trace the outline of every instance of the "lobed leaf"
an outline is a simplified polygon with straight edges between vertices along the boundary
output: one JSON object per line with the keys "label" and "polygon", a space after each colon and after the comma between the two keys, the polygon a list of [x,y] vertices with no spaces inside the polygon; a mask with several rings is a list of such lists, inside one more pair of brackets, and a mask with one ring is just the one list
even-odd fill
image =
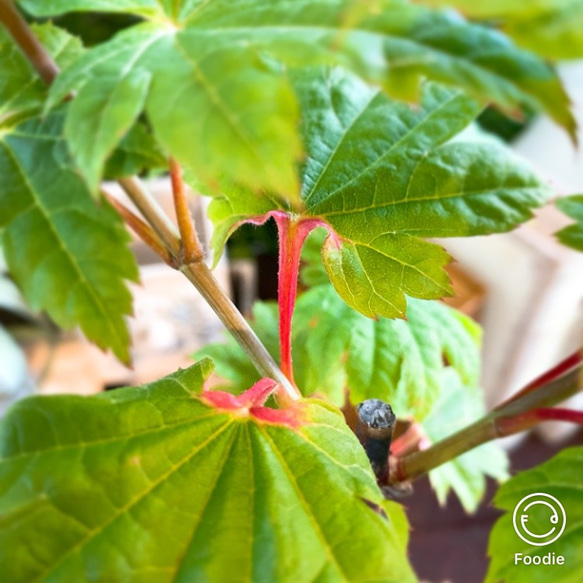
{"label": "lobed leaf", "polygon": [[[448,276],[443,268],[449,261],[449,257],[443,248],[407,235],[395,235],[388,233],[380,236],[359,237],[358,243],[344,242],[339,245],[330,237],[326,242],[321,252],[328,275],[336,290],[348,305],[371,318],[377,318],[379,314],[388,317],[403,317],[406,309],[406,293],[416,297],[434,298],[452,295],[453,291],[450,285]],[[363,239],[371,239],[367,244]]]}
{"label": "lobed leaf", "polygon": [[59,326],[67,329],[79,324],[87,337],[103,348],[111,348],[122,361],[129,362],[129,336],[125,317],[131,313],[131,295],[126,286],[126,280],[137,280],[137,267],[133,256],[127,247],[129,239],[119,215],[104,201],[95,202],[80,177],[73,171],[62,136],[63,112],[58,110],[43,120],[33,117],[12,129],[0,131],[0,224],[5,254],[10,271],[33,310],[46,310]]}
{"label": "lobed leaf", "polygon": [[[293,198],[297,188],[293,166],[300,153],[300,145],[295,127],[297,114],[295,100],[281,68],[266,60],[255,50],[240,43],[230,47],[221,41],[209,42],[186,31],[169,33],[164,25],[143,24],[121,32],[111,41],[95,48],[59,76],[52,89],[49,108],[71,91],[76,91],[76,108],[71,111],[67,124],[67,137],[74,151],[91,151],[92,135],[74,130],[84,118],[83,110],[94,110],[96,100],[102,107],[103,139],[111,148],[121,132],[144,107],[157,138],[168,151],[208,186],[224,178],[234,178],[253,188],[266,187]],[[88,168],[88,159],[77,159],[84,173],[94,176],[98,164],[103,165],[106,148],[93,152],[93,167]],[[140,91],[122,90],[132,75],[142,83]]]}
{"label": "lobed leaf", "polygon": [[[495,442],[488,442],[436,468],[429,473],[429,479],[441,505],[445,505],[449,491],[453,490],[467,513],[475,512],[486,491],[486,475],[503,482],[508,476],[508,459],[503,449]],[[456,370],[450,367],[437,376],[436,381],[442,384],[439,397],[427,418],[423,420],[422,425],[427,435],[433,443],[440,441],[477,420],[485,413],[482,393],[473,385],[468,386],[460,377]]]}
{"label": "lobed leaf", "polygon": [[243,39],[253,30],[253,41],[286,63],[300,65],[337,61],[336,50],[340,53],[340,63],[351,68],[366,78],[380,83],[394,96],[410,99],[416,97],[420,80],[428,78],[460,87],[478,99],[494,103],[514,115],[525,105],[548,113],[574,137],[575,122],[568,106],[568,99],[554,70],[541,59],[515,46],[508,38],[491,27],[469,23],[458,15],[445,11],[440,11],[400,0],[390,0],[374,4],[367,9],[365,3],[336,0],[313,2],[292,2],[288,0],[243,2],[241,11],[232,10],[233,3],[228,0],[217,0],[204,4],[187,19],[187,25],[211,31],[218,27],[223,38]]}
{"label": "lobed leaf", "polygon": [[[332,227],[338,238],[330,238],[324,246],[323,257],[328,274],[340,295],[352,307],[369,316],[395,317],[404,315],[405,295],[420,298],[438,298],[451,293],[448,276],[442,269],[447,260],[447,254],[436,245],[421,241],[419,237],[469,236],[508,230],[531,216],[531,208],[542,203],[549,192],[526,166],[504,149],[472,143],[448,142],[480,111],[475,103],[461,93],[433,84],[426,84],[420,107],[415,109],[389,99],[382,94],[339,72],[332,72],[317,81],[307,83],[299,90],[306,113],[304,124],[308,156],[304,172],[302,197],[308,214],[320,218]],[[326,130],[320,131],[324,119]]]}
{"label": "lobed leaf", "polygon": [[122,389],[93,397],[62,396],[29,398],[13,407],[2,426],[0,473],[0,553],[5,583],[48,579],[73,581],[96,580],[169,582],[212,581],[415,581],[405,556],[406,523],[401,516],[390,522],[365,504],[363,498],[380,505],[383,501],[362,448],[339,413],[313,400],[299,404],[303,422],[297,429],[256,419],[253,415],[214,408],[198,395],[212,366],[208,359],[145,387]]}
{"label": "lobed leaf", "polygon": [[[574,123],[565,94],[553,69],[540,59],[515,47],[507,38],[492,29],[465,22],[459,17],[397,0],[380,3],[377,10],[349,0],[292,1],[282,0],[161,2],[129,0],[119,3],[103,0],[53,1],[23,0],[23,5],[38,17],[78,10],[128,11],[149,21],[119,33],[115,38],[95,48],[61,75],[52,92],[52,104],[57,103],[67,94],[75,90],[80,104],[71,109],[67,135],[82,171],[94,182],[109,148],[139,109],[145,107],[156,135],[171,154],[201,178],[211,190],[227,178],[255,189],[267,189],[297,203],[297,184],[294,167],[302,152],[296,131],[297,107],[284,68],[338,62],[383,85],[391,94],[409,99],[417,96],[420,81],[427,77],[460,87],[481,100],[492,102],[515,114],[522,105],[546,111],[572,134]],[[99,110],[104,121],[102,138],[93,146],[85,133],[72,131],[83,122],[83,112]],[[122,86],[131,86],[130,77],[145,81],[149,74],[152,84],[129,96]]]}
{"label": "lobed leaf", "polygon": [[[431,83],[425,84],[420,107],[414,108],[393,100],[341,70],[314,69],[297,75],[295,84],[303,112],[302,128],[308,156],[301,170],[302,206],[297,211],[301,216],[319,219],[334,231],[323,247],[323,258],[329,277],[344,301],[367,316],[401,317],[405,314],[406,296],[431,299],[451,294],[449,279],[443,268],[449,258],[443,249],[419,238],[479,235],[509,230],[529,218],[532,209],[544,202],[550,190],[527,167],[503,147],[450,140],[470,122],[481,108],[462,93]],[[214,246],[219,250],[229,232],[240,222],[281,206],[276,200],[239,190],[231,190],[211,203],[211,214],[221,216]],[[229,207],[237,210],[229,215]]]}
{"label": "lobed leaf", "polygon": [[[307,119],[304,123],[308,154],[305,172],[303,197],[308,213],[325,219],[340,236],[358,241],[363,223],[367,224],[366,236],[378,237],[390,233],[402,233],[413,236],[467,236],[507,230],[530,217],[530,207],[540,204],[548,191],[527,167],[504,148],[470,142],[448,141],[463,129],[480,110],[475,103],[459,92],[434,84],[426,84],[420,107],[414,109],[389,99],[339,71],[324,74],[318,70],[319,78],[303,87]],[[311,123],[310,117],[318,119],[325,116],[328,129],[322,136]],[[360,97],[362,108],[355,107],[355,94]]]}
{"label": "lobed leaf", "polygon": [[[583,447],[572,447],[564,450],[548,461],[533,469],[521,472],[503,485],[499,490],[494,500],[496,506],[506,512],[498,520],[491,531],[488,551],[491,561],[486,581],[492,583],[504,580],[519,583],[541,583],[549,580],[549,573],[555,583],[575,583],[579,581],[583,562],[583,557],[580,551],[583,540],[583,508],[581,504],[581,486],[580,471],[583,460]],[[563,506],[566,516],[566,528],[557,540],[547,547],[533,546],[519,538],[513,526],[513,511],[525,496],[540,492],[556,497]],[[535,534],[548,532],[552,526],[550,510],[545,505],[535,504],[527,513],[529,530]],[[525,557],[539,555],[545,555],[550,552],[564,557],[564,565],[547,566],[543,565],[526,565],[522,561],[515,565],[515,554],[520,553]],[[561,524],[555,523],[559,529]]]}
{"label": "lobed leaf", "polygon": [[583,195],[572,196],[561,198],[556,201],[556,207],[568,216],[576,221],[576,223],[566,227],[556,233],[557,238],[565,245],[583,252]]}

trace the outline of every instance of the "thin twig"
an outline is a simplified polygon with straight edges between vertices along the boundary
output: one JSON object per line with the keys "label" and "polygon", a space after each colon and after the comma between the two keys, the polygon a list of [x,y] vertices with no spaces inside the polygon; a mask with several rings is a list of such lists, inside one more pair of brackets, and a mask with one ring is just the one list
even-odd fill
{"label": "thin twig", "polygon": [[199,262],[181,266],[180,269],[199,291],[204,298],[218,315],[223,323],[252,361],[260,374],[265,377],[271,378],[278,382],[283,390],[283,395],[279,390],[276,396],[280,405],[284,405],[291,401],[297,400],[302,396],[284,374],[238,310],[227,295],[222,290],[212,272],[204,262]]}
{"label": "thin twig", "polygon": [[120,215],[124,221],[136,234],[144,242],[169,265],[174,268],[178,268],[178,264],[160,239],[150,226],[114,197],[109,194],[102,189],[102,193],[108,201],[116,210]]}
{"label": "thin twig", "polygon": [[188,264],[203,261],[204,255],[196,230],[189,206],[180,165],[172,158],[170,160],[170,175],[172,187],[174,204],[182,243],[182,259],[183,263]]}
{"label": "thin twig", "polygon": [[510,435],[518,432],[527,430],[544,421],[560,421],[573,423],[583,425],[583,412],[573,410],[565,408],[540,408],[513,416],[496,420],[496,428],[499,435]]}
{"label": "thin twig", "polygon": [[[412,480],[478,446],[494,439],[514,434],[530,428],[535,424],[553,417],[576,422],[580,419],[580,413],[572,411],[569,420],[563,410],[548,408],[564,401],[583,389],[581,374],[582,364],[580,360],[576,367],[570,367],[567,373],[527,392],[521,391],[519,397],[510,399],[474,423],[423,451],[418,451],[400,458],[392,458],[389,483]],[[554,414],[548,413],[548,411],[558,411]],[[560,365],[554,369],[560,369]]]}
{"label": "thin twig", "polygon": [[522,399],[526,394],[530,393],[573,370],[579,368],[583,360],[583,353],[580,351],[570,355],[559,363],[530,382],[523,388],[497,407],[499,409],[506,406],[515,400]]}
{"label": "thin twig", "polygon": [[33,33],[25,20],[16,8],[12,0],[0,0],[0,21],[4,24],[6,29],[13,38],[45,83],[49,85],[53,82],[59,71],[58,67],[42,45]]}
{"label": "thin twig", "polygon": [[179,261],[181,248],[180,235],[176,227],[164,212],[158,203],[137,177],[132,176],[119,179],[118,183],[126,193],[172,255]]}

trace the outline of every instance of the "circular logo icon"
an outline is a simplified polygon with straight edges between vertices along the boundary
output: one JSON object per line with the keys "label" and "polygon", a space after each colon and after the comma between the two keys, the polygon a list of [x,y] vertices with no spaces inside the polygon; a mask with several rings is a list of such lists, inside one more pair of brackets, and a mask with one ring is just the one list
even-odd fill
{"label": "circular logo icon", "polygon": [[533,493],[522,498],[516,506],[513,515],[513,525],[516,533],[522,540],[531,545],[538,546],[545,546],[557,540],[564,531],[566,524],[566,515],[563,505],[554,497],[545,493]]}

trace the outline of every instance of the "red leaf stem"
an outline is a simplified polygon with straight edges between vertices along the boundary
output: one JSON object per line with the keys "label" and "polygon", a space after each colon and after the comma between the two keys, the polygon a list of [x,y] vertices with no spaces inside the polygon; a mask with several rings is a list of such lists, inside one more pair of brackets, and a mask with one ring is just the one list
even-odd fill
{"label": "red leaf stem", "polygon": [[272,215],[277,224],[279,236],[279,262],[278,285],[279,329],[281,356],[281,369],[293,384],[293,376],[291,346],[291,324],[297,293],[297,284],[302,246],[309,233],[315,228],[323,225],[322,221],[315,219],[297,219],[286,213],[279,212]]}
{"label": "red leaf stem", "polygon": [[297,285],[302,246],[306,238],[313,229],[320,227],[324,227],[328,229],[330,236],[337,240],[330,226],[320,219],[299,217],[285,211],[277,210],[242,221],[257,225],[263,225],[269,218],[273,218],[277,224],[279,239],[278,301],[279,309],[279,330],[281,361],[281,370],[294,386],[291,347],[291,333],[292,319],[297,293]]}
{"label": "red leaf stem", "polygon": [[281,361],[280,367],[282,371],[294,387],[291,347],[291,335],[292,319],[297,293],[297,285],[302,245],[310,232],[316,228],[323,227],[328,230],[327,244],[341,245],[340,238],[326,222],[317,218],[302,217],[282,210],[275,210],[262,215],[255,216],[244,220],[236,224],[235,229],[244,223],[249,223],[259,226],[264,224],[269,218],[273,218],[277,224],[279,239],[278,303],[279,307],[279,330]]}
{"label": "red leaf stem", "polygon": [[562,421],[571,422],[579,425],[583,425],[583,412],[564,408],[539,408],[517,415],[510,417],[503,417],[496,420],[496,428],[498,436],[503,437],[529,429],[542,421]]}
{"label": "red leaf stem", "polygon": [[536,378],[510,398],[499,405],[494,409],[495,411],[500,409],[529,393],[535,391],[539,388],[544,386],[558,378],[581,366],[583,362],[583,351],[580,350],[572,354],[551,369],[542,374]]}

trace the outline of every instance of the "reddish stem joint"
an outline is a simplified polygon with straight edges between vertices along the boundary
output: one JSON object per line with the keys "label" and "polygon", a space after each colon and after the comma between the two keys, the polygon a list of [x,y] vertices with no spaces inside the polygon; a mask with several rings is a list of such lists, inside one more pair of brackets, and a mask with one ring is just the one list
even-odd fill
{"label": "reddish stem joint", "polygon": [[204,390],[201,395],[201,399],[209,405],[229,412],[239,417],[252,417],[258,421],[271,424],[284,425],[296,430],[306,422],[305,411],[302,406],[292,405],[284,409],[273,409],[264,405],[270,395],[277,391],[279,386],[275,380],[268,378],[262,378],[249,389],[237,396],[223,391],[215,390]]}

